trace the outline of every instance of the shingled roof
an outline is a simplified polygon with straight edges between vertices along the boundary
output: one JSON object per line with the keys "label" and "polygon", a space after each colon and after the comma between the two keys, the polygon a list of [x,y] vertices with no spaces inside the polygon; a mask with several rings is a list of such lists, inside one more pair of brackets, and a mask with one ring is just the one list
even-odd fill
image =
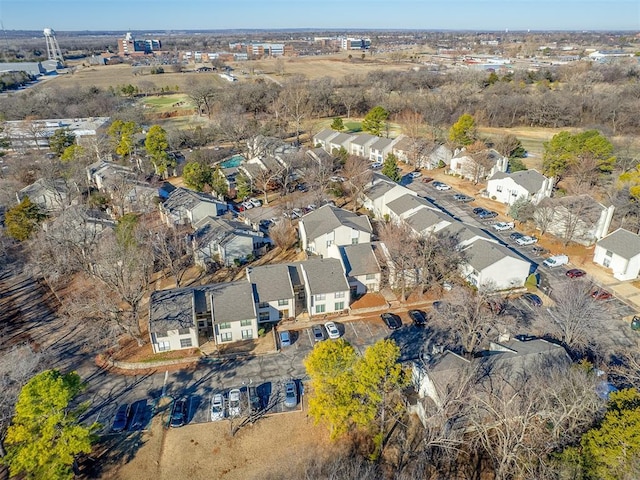
{"label": "shingled roof", "polygon": [[320,236],[333,231],[339,227],[343,226],[368,233],[372,233],[372,227],[367,216],[361,216],[343,209],[328,204],[302,217],[300,222],[302,222],[308,239],[314,239]]}
{"label": "shingled roof", "polygon": [[597,242],[598,246],[610,251],[619,256],[626,259],[630,259],[640,254],[640,236],[622,228],[619,228]]}

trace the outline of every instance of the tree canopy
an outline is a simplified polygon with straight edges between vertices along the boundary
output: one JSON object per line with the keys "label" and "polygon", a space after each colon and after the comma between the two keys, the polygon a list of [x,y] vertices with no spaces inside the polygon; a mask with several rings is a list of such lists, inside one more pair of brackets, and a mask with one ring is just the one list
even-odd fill
{"label": "tree canopy", "polygon": [[80,145],[74,144],[67,147],[63,152],[61,156],[61,161],[66,162],[74,162],[86,155],[86,149]]}
{"label": "tree canopy", "polygon": [[17,205],[7,210],[5,217],[5,222],[8,234],[17,240],[22,241],[27,240],[36,229],[39,223],[45,219],[46,215],[39,206],[31,202],[29,197],[24,197],[22,201]]}
{"label": "tree canopy", "polygon": [[340,132],[340,131],[344,130],[345,127],[342,118],[338,117],[337,117],[335,118],[334,118],[331,125],[331,129],[335,130]]}
{"label": "tree canopy", "polygon": [[373,135],[380,136],[385,126],[385,123],[390,113],[381,106],[376,106],[371,109],[366,115],[362,122],[362,130],[369,133]]}
{"label": "tree canopy", "polygon": [[140,131],[140,128],[132,121],[115,120],[111,125],[107,131],[107,133],[113,142],[116,154],[124,157],[129,155],[133,152],[134,146],[134,140],[133,136]]}
{"label": "tree canopy", "polygon": [[74,409],[69,407],[84,387],[78,374],[74,372],[63,374],[56,370],[47,370],[35,376],[23,387],[19,396],[11,426],[8,428],[5,443],[7,447],[7,455],[3,460],[10,468],[11,475],[25,474],[27,478],[42,479],[74,479],[72,468],[75,457],[81,453],[90,453],[95,436],[96,424],[88,427],[79,424],[79,417],[85,406]]}
{"label": "tree canopy", "polygon": [[389,153],[384,161],[381,173],[385,175],[395,182],[399,182],[401,180],[401,176],[398,170],[397,157],[393,153]]}
{"label": "tree canopy", "polygon": [[49,139],[49,146],[52,152],[59,156],[61,156],[67,147],[75,144],[76,139],[74,134],[67,128],[63,128],[59,129],[56,129]]}
{"label": "tree canopy", "polygon": [[211,188],[213,181],[213,170],[209,166],[193,161],[187,163],[184,167],[182,176],[185,184],[189,187],[201,192],[202,192],[207,184]]}
{"label": "tree canopy", "polygon": [[476,138],[475,121],[472,115],[468,114],[462,114],[452,126],[449,132],[449,140],[457,146],[465,146],[470,145],[474,142]]}
{"label": "tree canopy", "polygon": [[[353,347],[343,339],[332,342],[323,342],[317,345],[304,361],[307,372],[311,379],[312,392],[309,402],[309,411],[316,421],[325,421],[329,426],[332,438],[337,438],[355,427],[376,431],[376,436],[385,429],[385,414],[391,404],[390,397],[406,384],[406,378],[398,361],[400,354],[399,348],[391,339],[381,340],[372,346],[366,349],[363,356],[358,356]],[[378,427],[376,420],[381,421]]]}
{"label": "tree canopy", "polygon": [[244,199],[250,196],[252,191],[251,187],[251,183],[249,179],[245,174],[239,173],[236,177],[236,194],[237,198]]}
{"label": "tree canopy", "polygon": [[543,173],[548,176],[553,176],[559,179],[566,174],[581,172],[586,169],[600,173],[610,173],[613,169],[616,159],[612,152],[614,148],[611,142],[597,130],[588,130],[580,133],[574,134],[567,131],[563,131],[557,134],[548,142],[544,143],[543,166]]}
{"label": "tree canopy", "polygon": [[146,136],[145,143],[145,148],[153,164],[157,174],[161,175],[165,175],[168,169],[176,166],[176,161],[169,155],[168,151],[169,145],[167,139],[167,133],[160,125],[153,125],[149,130]]}

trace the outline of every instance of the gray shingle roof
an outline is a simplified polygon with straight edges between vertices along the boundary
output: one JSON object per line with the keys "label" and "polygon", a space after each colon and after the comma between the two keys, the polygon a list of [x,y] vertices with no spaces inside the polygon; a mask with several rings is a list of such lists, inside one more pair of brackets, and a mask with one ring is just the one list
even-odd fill
{"label": "gray shingle roof", "polygon": [[418,196],[407,193],[388,203],[387,202],[387,207],[393,212],[400,217],[404,213],[419,207],[424,207],[430,209],[436,208],[427,200]]}
{"label": "gray shingle roof", "polygon": [[481,240],[477,240],[464,250],[466,257],[466,263],[473,267],[476,271],[481,271],[507,257],[511,257],[520,260],[524,261],[524,260],[506,247],[489,241]]}
{"label": "gray shingle roof", "polygon": [[630,259],[640,254],[640,236],[622,228],[619,228],[597,242],[597,245],[626,259]]}
{"label": "gray shingle roof", "polygon": [[454,219],[445,213],[439,212],[426,208],[422,208],[405,218],[405,222],[411,226],[416,232],[420,233],[428,229],[441,222],[449,222],[449,224],[453,223]]}
{"label": "gray shingle roof", "polygon": [[215,323],[222,323],[252,319],[256,318],[254,290],[252,284],[244,280],[231,283],[224,283],[206,286],[207,296],[212,310]]}
{"label": "gray shingle roof", "polygon": [[510,174],[501,172],[497,172],[492,176],[491,180],[510,178],[517,184],[526,189],[530,194],[534,194],[541,189],[546,177],[535,170],[524,170],[522,171],[518,171]]}
{"label": "gray shingle roof", "polygon": [[346,274],[349,276],[356,276],[379,273],[380,267],[373,249],[373,244],[369,243],[364,243],[339,247],[342,258],[345,264]]}
{"label": "gray shingle roof", "polygon": [[444,228],[439,232],[445,235],[455,236],[459,242],[465,242],[477,237],[488,240],[492,240],[492,238],[484,231],[477,227],[465,224],[461,222],[453,222],[452,224]]}
{"label": "gray shingle roof", "polygon": [[169,330],[188,328],[195,326],[192,308],[193,302],[193,288],[188,288],[172,289],[155,291],[151,293],[149,304],[149,327],[151,332],[164,335]]}
{"label": "gray shingle roof", "polygon": [[398,186],[398,184],[394,182],[388,177],[379,173],[375,172],[372,176],[372,181],[366,189],[365,194],[369,199],[374,200],[381,197],[394,188]]}
{"label": "gray shingle roof", "polygon": [[335,131],[330,129],[323,129],[314,136],[315,139],[321,141],[326,141],[333,136],[337,135],[339,133]]}
{"label": "gray shingle roof", "polygon": [[370,134],[364,133],[362,134],[357,135],[352,139],[351,143],[359,146],[363,146],[368,143],[376,140],[378,137]]}
{"label": "gray shingle roof", "polygon": [[398,140],[395,144],[393,148],[398,151],[403,151],[405,152],[410,150],[414,148],[414,143],[415,145],[416,140],[409,137],[404,136]]}
{"label": "gray shingle roof", "polygon": [[294,270],[294,278],[297,278],[296,266],[289,264],[273,264],[255,267],[251,267],[247,269],[247,274],[251,283],[255,284],[258,297],[258,302],[268,302],[277,300],[293,298],[294,295],[291,276]]}
{"label": "gray shingle roof", "polygon": [[302,217],[300,222],[302,222],[308,239],[313,239],[330,232],[341,226],[344,226],[364,232],[371,233],[372,229],[369,219],[365,216],[361,216],[343,209],[328,204]]}
{"label": "gray shingle roof", "polygon": [[220,203],[222,203],[209,195],[180,187],[172,191],[163,205],[166,210],[171,211],[177,209],[185,209],[190,210],[201,203],[207,203],[215,205]]}
{"label": "gray shingle roof", "polygon": [[331,138],[328,142],[332,144],[343,145],[347,142],[349,142],[354,136],[355,135],[343,133],[339,133],[338,135],[333,138]]}
{"label": "gray shingle roof", "polygon": [[22,199],[27,195],[31,200],[44,195],[48,192],[52,192],[53,194],[61,199],[66,198],[69,191],[69,189],[65,180],[60,178],[56,179],[50,179],[40,178],[33,183],[21,189],[18,193],[18,197]]}
{"label": "gray shingle roof", "polygon": [[262,233],[254,230],[249,226],[241,222],[219,218],[209,217],[203,219],[195,225],[196,229],[192,236],[198,246],[208,245],[213,242],[218,245],[224,245],[237,236],[249,237],[258,236],[263,236]]}
{"label": "gray shingle roof", "polygon": [[384,138],[380,138],[371,145],[371,149],[379,150],[383,150],[388,147],[393,143],[394,139]]}
{"label": "gray shingle roof", "polygon": [[312,259],[302,263],[300,265],[305,274],[310,293],[312,295],[332,293],[338,291],[345,291],[350,289],[344,273],[341,262],[337,259],[327,258],[321,259]]}

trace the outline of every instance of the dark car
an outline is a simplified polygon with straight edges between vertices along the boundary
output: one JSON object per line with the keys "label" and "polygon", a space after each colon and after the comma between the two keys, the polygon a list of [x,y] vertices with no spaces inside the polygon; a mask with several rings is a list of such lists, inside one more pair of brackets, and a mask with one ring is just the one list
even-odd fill
{"label": "dark car", "polygon": [[173,407],[171,415],[170,426],[175,428],[183,426],[187,423],[188,417],[188,402],[186,398],[182,398],[175,401]]}
{"label": "dark car", "polygon": [[512,232],[509,237],[510,239],[515,241],[525,236],[524,234],[517,232]]}
{"label": "dark car", "polygon": [[312,327],[312,331],[314,338],[315,342],[323,341],[325,338],[324,333],[324,329],[319,325],[315,325]]}
{"label": "dark car", "polygon": [[129,430],[140,430],[144,427],[147,405],[146,399],[134,402],[131,407],[131,421],[129,426]]}
{"label": "dark car", "polygon": [[260,397],[255,386],[251,385],[247,389],[248,400],[250,409],[253,414],[261,410],[262,406]]}
{"label": "dark car", "polygon": [[478,217],[481,219],[485,219],[494,218],[498,216],[498,213],[494,211],[489,211],[485,210],[485,211],[478,214]]}
{"label": "dark car", "polygon": [[423,177],[421,181],[424,183],[428,183],[433,181],[434,179],[430,177]]}
{"label": "dark car", "polygon": [[458,193],[453,195],[453,198],[457,201],[464,203],[466,203],[471,202],[475,200],[475,199],[476,198],[465,195],[465,194]]}
{"label": "dark car", "polygon": [[426,315],[423,311],[417,310],[409,310],[408,313],[409,316],[412,320],[415,326],[422,326],[426,325],[427,322]]}
{"label": "dark car", "polygon": [[541,307],[543,303],[541,298],[537,295],[536,294],[526,293],[521,298],[535,307]]}
{"label": "dark car", "polygon": [[612,298],[612,294],[602,289],[595,289],[591,294],[592,298],[596,299],[597,300],[606,300]]}
{"label": "dark car", "polygon": [[402,325],[401,319],[396,315],[394,314],[388,313],[384,313],[380,316],[386,325],[390,330],[394,330],[399,329]]}
{"label": "dark car", "polygon": [[127,403],[122,405],[120,405],[116,413],[113,421],[112,428],[111,428],[113,432],[120,432],[126,429],[129,418],[130,411],[130,407]]}
{"label": "dark car", "polygon": [[473,209],[473,213],[476,215],[480,214],[481,212],[488,211],[485,208],[481,207],[476,207]]}
{"label": "dark car", "polygon": [[549,251],[543,247],[539,245],[534,245],[531,250],[534,253],[539,255],[543,255],[549,253]]}
{"label": "dark car", "polygon": [[566,276],[570,278],[578,278],[582,277],[586,275],[586,272],[580,269],[571,269],[566,272]]}
{"label": "dark car", "polygon": [[632,330],[636,331],[640,330],[640,317],[638,316],[634,316],[630,324]]}

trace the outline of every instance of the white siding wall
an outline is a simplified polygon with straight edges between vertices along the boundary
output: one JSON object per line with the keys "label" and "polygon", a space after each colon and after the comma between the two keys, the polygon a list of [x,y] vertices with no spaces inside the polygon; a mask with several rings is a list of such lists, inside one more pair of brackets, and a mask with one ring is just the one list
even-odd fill
{"label": "white siding wall", "polygon": [[[280,305],[278,300],[267,302],[268,306],[266,307],[257,306],[259,323],[270,322],[274,322],[281,319],[281,312],[285,313],[282,319],[285,319],[296,316],[294,298],[290,299],[280,299],[286,301],[286,305]],[[262,318],[261,313],[268,313],[268,318]]]}
{"label": "white siding wall", "polygon": [[628,260],[610,252],[610,255],[607,255],[607,250],[599,245],[595,245],[594,256],[593,262],[611,269],[615,278],[621,281],[632,280],[637,278],[640,272],[640,254]]}
{"label": "white siding wall", "polygon": [[[243,322],[239,321],[229,322],[229,328],[220,328],[221,326],[220,322],[214,322],[214,335],[217,343],[220,344],[234,342],[252,338],[255,339],[258,337],[258,331],[257,320],[254,318],[247,321],[248,325],[242,325]],[[243,337],[243,332],[246,332],[250,333],[250,337],[247,336]],[[226,334],[231,334],[231,338],[225,337]]]}
{"label": "white siding wall", "polygon": [[476,286],[481,287],[484,285],[490,285],[499,290],[519,287],[523,286],[530,272],[530,264],[526,261],[510,257],[506,257],[474,275],[470,266],[463,267],[464,274],[471,283],[475,283]]}
{"label": "white siding wall", "polygon": [[487,192],[490,198],[496,197],[496,200],[507,205],[512,205],[518,198],[522,197],[529,198],[530,196],[527,190],[514,182],[511,178],[503,178],[505,179],[493,180],[488,181],[487,186]]}
{"label": "white siding wall", "polygon": [[[169,330],[166,337],[161,337],[154,333],[151,335],[152,345],[154,353],[159,353],[163,351],[171,351],[192,348],[196,348],[199,346],[197,332],[196,328],[190,328],[188,333],[179,335],[178,330]],[[181,340],[188,340],[191,340],[191,346],[181,346]]]}
{"label": "white siding wall", "polygon": [[317,295],[312,296],[308,294],[307,295],[308,310],[311,316],[316,315],[323,315],[332,313],[341,312],[349,307],[350,299],[349,289],[348,290],[325,294],[322,299]]}

